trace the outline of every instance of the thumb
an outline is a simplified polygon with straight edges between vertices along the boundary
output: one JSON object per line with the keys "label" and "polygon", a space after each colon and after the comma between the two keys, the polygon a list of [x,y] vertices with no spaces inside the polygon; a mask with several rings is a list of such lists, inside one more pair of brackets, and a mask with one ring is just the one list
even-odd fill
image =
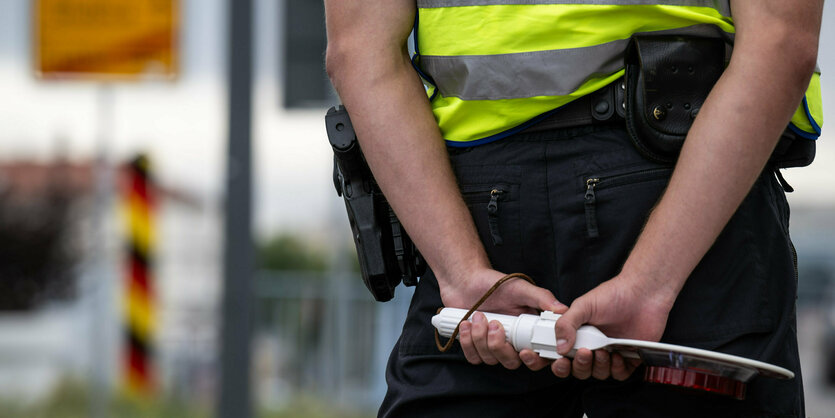
{"label": "thumb", "polygon": [[526,282],[519,282],[524,285],[518,287],[516,294],[517,300],[524,301],[524,305],[534,309],[545,311],[550,311],[558,313],[564,312],[568,307],[558,301],[552,293],[547,289],[530,284]]}
{"label": "thumb", "polygon": [[556,322],[555,327],[555,331],[557,350],[559,354],[564,356],[568,354],[574,346],[576,339],[576,332],[578,328],[589,321],[591,316],[591,311],[588,304],[584,302],[583,298],[579,298],[568,308]]}

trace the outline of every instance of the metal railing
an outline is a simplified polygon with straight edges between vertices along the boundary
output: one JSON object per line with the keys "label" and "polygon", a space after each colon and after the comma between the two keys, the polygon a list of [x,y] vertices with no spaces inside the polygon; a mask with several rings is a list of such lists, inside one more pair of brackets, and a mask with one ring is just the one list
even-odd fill
{"label": "metal railing", "polygon": [[274,386],[282,391],[275,396],[286,396],[288,391],[300,395],[323,395],[340,403],[362,408],[373,408],[379,404],[385,393],[385,367],[390,351],[398,338],[414,288],[398,287],[394,300],[384,303],[375,302],[356,273],[331,272],[326,274],[303,272],[261,271],[256,278],[255,294],[257,319],[256,335],[272,338],[275,343],[274,362],[281,384]]}

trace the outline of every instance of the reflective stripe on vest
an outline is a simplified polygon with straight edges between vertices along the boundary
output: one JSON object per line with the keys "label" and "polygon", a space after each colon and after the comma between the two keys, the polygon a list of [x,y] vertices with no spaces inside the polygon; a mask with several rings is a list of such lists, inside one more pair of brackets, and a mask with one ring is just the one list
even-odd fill
{"label": "reflective stripe on vest", "polygon": [[[434,113],[445,139],[452,145],[469,146],[498,139],[526,128],[566,103],[598,89],[619,78],[623,72],[623,54],[630,36],[635,33],[684,34],[733,37],[734,28],[727,0],[585,0],[565,1],[543,0],[418,0],[415,43],[415,64],[426,81]],[[798,120],[797,127],[803,131],[811,126]]]}

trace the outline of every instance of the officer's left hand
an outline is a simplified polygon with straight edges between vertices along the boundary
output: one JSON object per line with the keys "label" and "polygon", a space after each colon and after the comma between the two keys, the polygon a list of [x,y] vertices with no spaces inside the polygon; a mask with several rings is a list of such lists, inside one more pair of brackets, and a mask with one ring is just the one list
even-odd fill
{"label": "officer's left hand", "polygon": [[[659,341],[664,331],[668,315],[675,298],[646,287],[638,277],[630,277],[622,274],[598,286],[574,301],[569,308],[556,323],[555,331],[558,344],[557,352],[565,356],[574,345],[577,330],[581,325],[588,324],[596,326],[609,337]],[[604,350],[591,351],[587,349],[578,349],[573,359],[565,357],[552,362],[552,372],[559,377],[566,377],[572,375],[580,379],[586,379],[593,376],[597,379],[606,379],[612,377],[617,380],[625,380],[630,376],[640,362],[636,360],[626,360],[620,355],[616,353],[611,354]]]}

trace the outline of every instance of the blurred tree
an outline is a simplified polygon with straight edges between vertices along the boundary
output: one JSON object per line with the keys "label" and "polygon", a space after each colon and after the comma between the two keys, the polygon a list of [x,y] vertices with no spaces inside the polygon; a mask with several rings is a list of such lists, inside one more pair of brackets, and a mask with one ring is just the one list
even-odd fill
{"label": "blurred tree", "polygon": [[258,249],[258,267],[267,270],[287,270],[302,271],[325,272],[328,268],[329,257],[326,251],[315,247],[299,236],[288,234],[279,234],[261,243]]}
{"label": "blurred tree", "polygon": [[50,187],[46,192],[27,199],[15,198],[9,188],[0,189],[0,311],[18,311],[36,308],[41,302],[51,299],[65,299],[74,296],[74,269],[77,257],[68,238],[68,232],[70,225],[70,209],[73,199],[68,193],[57,187]]}

